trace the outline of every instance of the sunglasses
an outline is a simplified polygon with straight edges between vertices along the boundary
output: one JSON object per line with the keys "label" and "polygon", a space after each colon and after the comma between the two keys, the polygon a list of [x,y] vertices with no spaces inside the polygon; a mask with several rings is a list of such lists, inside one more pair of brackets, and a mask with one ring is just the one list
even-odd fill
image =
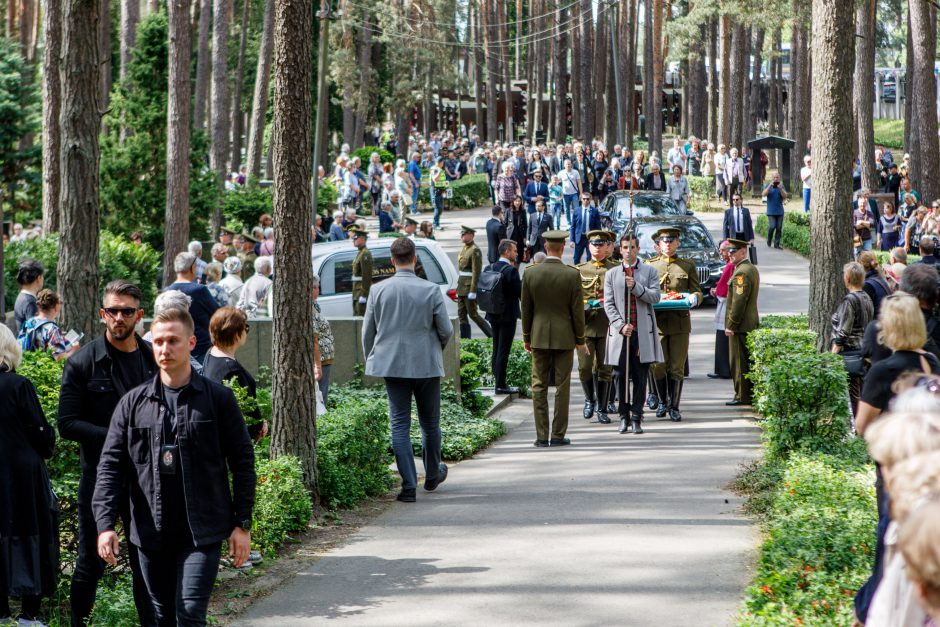
{"label": "sunglasses", "polygon": [[662,236],[659,241],[662,242],[670,243],[676,241],[677,238],[670,236]]}
{"label": "sunglasses", "polygon": [[250,330],[250,325],[251,324],[247,323],[245,325],[245,333],[248,334]]}
{"label": "sunglasses", "polygon": [[112,318],[116,318],[120,315],[126,318],[134,316],[137,312],[139,308],[121,308],[110,307],[106,308],[103,308],[103,310],[108,316]]}
{"label": "sunglasses", "polygon": [[609,242],[608,240],[596,239],[588,241],[592,245],[594,245],[599,246],[608,244]]}
{"label": "sunglasses", "polygon": [[734,253],[741,249],[737,248],[735,248],[731,247],[733,248],[728,248],[727,251],[729,253]]}

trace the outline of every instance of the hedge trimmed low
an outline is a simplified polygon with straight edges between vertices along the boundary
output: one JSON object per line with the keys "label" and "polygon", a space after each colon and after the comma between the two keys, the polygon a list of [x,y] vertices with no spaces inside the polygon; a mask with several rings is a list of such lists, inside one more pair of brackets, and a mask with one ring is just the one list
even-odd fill
{"label": "hedge trimmed low", "polygon": [[[808,258],[810,249],[810,233],[809,216],[801,212],[786,212],[782,228],[781,241],[781,246]],[[759,214],[754,225],[755,232],[766,238],[769,230],[769,222],[766,214]]]}
{"label": "hedge trimmed low", "polygon": [[[531,381],[531,356],[524,349],[524,343],[520,340],[515,340],[512,345],[507,366],[506,385],[519,388],[521,396],[528,397],[530,393]],[[492,358],[492,338],[481,339],[461,340],[461,352],[469,352],[476,356],[482,386],[491,387],[495,385],[491,366]]]}
{"label": "hedge trimmed low", "polygon": [[[444,200],[445,208],[449,207],[453,209],[468,209],[492,204],[489,185],[485,174],[471,174],[450,183],[452,191],[452,198]],[[427,207],[431,207],[430,193],[428,186],[428,177],[422,177],[421,188],[419,192],[419,203]]]}

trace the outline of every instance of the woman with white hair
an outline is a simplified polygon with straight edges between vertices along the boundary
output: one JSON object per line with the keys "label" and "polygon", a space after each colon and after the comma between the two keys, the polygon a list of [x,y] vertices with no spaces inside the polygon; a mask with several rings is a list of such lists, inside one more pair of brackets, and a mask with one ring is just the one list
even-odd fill
{"label": "woman with white hair", "polygon": [[[411,199],[413,196],[413,187],[411,179],[408,173],[404,160],[399,159],[395,172],[394,179],[394,189],[398,191],[401,199]],[[412,214],[415,215],[418,213],[416,209],[412,209]]]}
{"label": "woman with white hair", "polygon": [[22,353],[17,341],[8,327],[0,324],[0,513],[0,535],[4,545],[0,557],[0,621],[10,622],[9,596],[20,596],[22,609],[17,624],[38,624],[41,598],[55,593],[59,566],[59,542],[56,514],[57,506],[44,460],[52,457],[55,441],[55,431],[46,420],[32,382],[15,372],[21,361]]}
{"label": "woman with white hair", "polygon": [[266,227],[263,232],[263,240],[259,246],[259,256],[273,256],[275,247],[274,234],[274,229],[271,227]]}
{"label": "woman with white hair", "polygon": [[333,212],[333,222],[330,226],[328,240],[331,241],[342,241],[347,239],[347,233],[343,226],[344,212],[338,209]]}
{"label": "woman with white hair", "polygon": [[514,168],[512,162],[507,160],[503,162],[501,168],[502,172],[496,177],[495,186],[495,192],[498,204],[508,213],[511,207],[514,198],[522,196],[522,191],[518,180],[514,175]]}
{"label": "woman with white hair", "polygon": [[222,288],[226,291],[229,303],[236,303],[240,297],[241,292],[244,283],[241,277],[242,263],[238,257],[233,256],[227,258],[223,264],[226,275],[219,283]]}
{"label": "woman with white hair", "polygon": [[378,152],[373,152],[370,156],[370,162],[367,171],[367,178],[369,182],[369,190],[372,200],[372,211],[374,216],[378,215],[383,185],[382,179],[384,174],[384,169]]}

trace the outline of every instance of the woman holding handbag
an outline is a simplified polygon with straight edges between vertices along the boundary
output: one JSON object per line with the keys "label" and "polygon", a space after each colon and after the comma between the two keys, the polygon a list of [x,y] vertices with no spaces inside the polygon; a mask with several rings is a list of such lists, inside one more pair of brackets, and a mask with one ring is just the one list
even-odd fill
{"label": "woman holding handbag", "polygon": [[847,293],[832,316],[831,352],[837,354],[842,354],[849,377],[849,393],[853,416],[857,411],[865,370],[861,349],[865,328],[874,316],[873,302],[863,288],[865,281],[865,270],[859,262],[849,262],[843,266],[843,280]]}

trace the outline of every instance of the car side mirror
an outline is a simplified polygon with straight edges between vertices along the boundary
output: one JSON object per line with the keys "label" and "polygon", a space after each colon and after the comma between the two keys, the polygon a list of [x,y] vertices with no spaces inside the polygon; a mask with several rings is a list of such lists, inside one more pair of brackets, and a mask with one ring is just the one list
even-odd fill
{"label": "car side mirror", "polygon": [[694,215],[694,211],[690,210],[687,210],[685,215],[689,216],[693,216]]}

